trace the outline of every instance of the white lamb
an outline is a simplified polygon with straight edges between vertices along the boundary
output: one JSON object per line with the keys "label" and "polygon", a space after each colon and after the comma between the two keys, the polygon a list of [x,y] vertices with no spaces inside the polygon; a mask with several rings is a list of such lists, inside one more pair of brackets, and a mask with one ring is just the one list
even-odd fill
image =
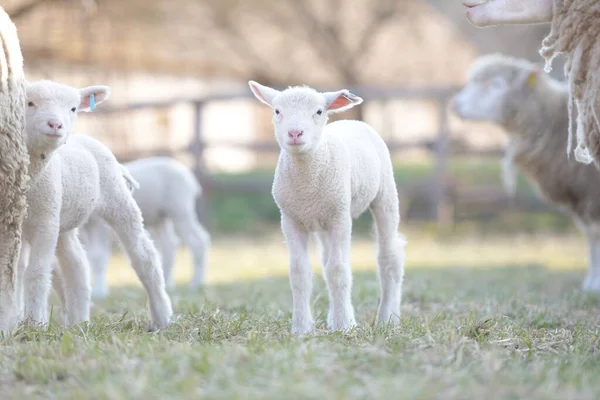
{"label": "white lamb", "polygon": [[48,297],[51,285],[52,264],[56,253],[64,286],[64,299],[69,322],[76,323],[89,320],[90,298],[91,291],[88,260],[78,238],[78,228],[94,213],[101,216],[115,229],[129,256],[131,263],[147,292],[151,316],[151,330],[167,327],[172,313],[171,302],[166,292],[161,266],[156,249],[144,228],[141,213],[132,196],[121,167],[111,152],[103,145],[91,137],[80,135],[70,136],[79,111],[88,111],[109,97],[109,88],[104,86],[92,86],[80,90],[48,80],[27,84],[27,103],[26,122],[27,146],[31,161],[30,167],[31,185],[27,198],[29,208],[23,231],[24,240],[17,282],[24,305],[24,316],[38,323],[46,323],[48,319]]}
{"label": "white lamb", "polygon": [[273,121],[276,139],[281,149],[275,173],[272,194],[281,212],[281,227],[287,242],[290,259],[290,280],[293,298],[292,334],[307,334],[315,328],[310,306],[312,275],[308,251],[309,234],[315,233],[321,244],[324,276],[329,292],[328,328],[332,330],[347,330],[356,325],[351,296],[352,277],[350,259],[352,220],[370,208],[376,224],[378,248],[378,261],[381,295],[377,318],[378,324],[398,324],[400,320],[401,291],[404,272],[404,254],[405,240],[397,231],[400,220],[399,203],[390,155],[385,143],[371,127],[363,122],[345,120],[327,124],[328,114],[343,111],[361,103],[362,99],[345,90],[320,93],[308,87],[294,87],[280,91],[249,81],[250,89],[261,102],[273,108]]}
{"label": "white lamb", "polygon": [[[150,157],[123,164],[139,185],[133,193],[134,198],[141,210],[145,225],[154,238],[162,258],[163,273],[167,287],[173,287],[172,269],[179,238],[189,246],[194,258],[194,270],[191,285],[194,288],[202,284],[204,280],[207,251],[210,245],[210,236],[197,219],[196,200],[201,194],[201,188],[192,172],[185,166],[173,158],[165,157]],[[81,228],[82,239],[88,254],[94,276],[92,297],[105,297],[108,293],[105,277],[111,250],[111,231],[101,218],[93,217]]]}

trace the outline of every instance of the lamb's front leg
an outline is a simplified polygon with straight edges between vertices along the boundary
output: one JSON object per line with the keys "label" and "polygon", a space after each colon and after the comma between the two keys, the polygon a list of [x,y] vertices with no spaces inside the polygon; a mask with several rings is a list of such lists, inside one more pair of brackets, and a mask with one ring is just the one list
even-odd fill
{"label": "lamb's front leg", "polygon": [[314,328],[314,322],[310,307],[310,301],[312,289],[312,271],[308,251],[308,245],[309,233],[283,214],[281,220],[282,231],[286,240],[289,254],[290,264],[290,282],[292,293],[293,303],[292,326],[291,332],[294,334],[303,335],[312,332]]}
{"label": "lamb's front leg", "polygon": [[351,299],[352,277],[350,262],[351,230],[352,221],[349,219],[338,223],[325,233],[328,238],[327,245],[329,246],[328,257],[324,273],[329,292],[329,297],[330,305],[327,320],[329,329],[336,331],[341,330],[345,331],[350,329],[356,325],[354,310]]}
{"label": "lamb's front leg", "polygon": [[589,254],[588,267],[588,273],[582,285],[582,289],[587,292],[600,292],[600,237],[595,235],[588,235],[588,250]]}
{"label": "lamb's front leg", "polygon": [[91,295],[90,268],[86,254],[77,236],[77,229],[60,234],[57,250],[62,276],[64,304],[67,312],[69,323],[74,324],[89,321],[89,316],[91,304]]}
{"label": "lamb's front leg", "polygon": [[37,232],[35,239],[30,241],[30,251],[29,262],[24,274],[24,315],[26,319],[30,319],[34,322],[40,324],[48,324],[48,303],[51,286],[52,264],[56,249],[57,237],[57,233],[45,230]]}

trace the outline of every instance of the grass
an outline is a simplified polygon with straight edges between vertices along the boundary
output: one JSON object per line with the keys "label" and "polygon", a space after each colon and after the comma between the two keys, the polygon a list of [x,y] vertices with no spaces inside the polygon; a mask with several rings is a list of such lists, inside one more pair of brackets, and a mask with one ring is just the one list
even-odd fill
{"label": "grass", "polygon": [[595,297],[580,293],[579,286],[584,274],[585,248],[580,236],[491,236],[441,240],[415,231],[406,233],[409,239],[402,311],[402,325],[396,329],[374,329],[372,325],[378,301],[378,285],[374,271],[374,248],[370,242],[359,238],[352,249],[355,278],[353,297],[360,326],[348,334],[328,333],[322,325],[327,304],[326,290],[320,277],[316,277],[312,309],[319,322],[316,336],[302,339],[289,336],[291,299],[286,269],[287,257],[280,235],[253,239],[233,238],[216,240],[210,258],[207,288],[193,293],[185,286],[190,274],[188,252],[180,252],[176,269],[179,286],[172,296],[177,317],[171,327],[161,333],[146,334],[145,296],[121,256],[114,257],[109,273],[112,292],[108,299],[94,303],[92,324],[66,328],[55,325],[45,328],[21,327],[14,336],[4,339],[0,352],[0,399],[44,398],[61,399],[282,399],[389,399],[484,399],[594,399],[600,397],[599,302]]}

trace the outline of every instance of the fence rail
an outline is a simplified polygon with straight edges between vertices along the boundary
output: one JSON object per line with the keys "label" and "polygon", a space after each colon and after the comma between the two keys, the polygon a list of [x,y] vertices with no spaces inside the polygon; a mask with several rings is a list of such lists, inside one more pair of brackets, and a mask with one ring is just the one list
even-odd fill
{"label": "fence rail", "polygon": [[[419,99],[437,103],[438,130],[427,136],[435,139],[422,139],[409,142],[393,140],[386,141],[389,149],[393,153],[416,149],[428,151],[434,155],[435,165],[433,175],[427,178],[427,190],[431,204],[429,217],[437,220],[439,227],[445,229],[452,225],[455,219],[465,214],[465,210],[457,211],[457,203],[472,203],[475,211],[475,204],[487,204],[493,207],[522,204],[523,208],[535,203],[540,209],[544,207],[542,203],[531,198],[521,196],[515,199],[505,195],[501,187],[489,188],[461,188],[453,184],[447,168],[450,155],[473,155],[499,157],[503,152],[503,148],[477,149],[469,147],[466,143],[453,139],[449,126],[447,112],[447,103],[458,87],[406,88],[378,88],[357,86],[350,89],[366,100],[388,101],[396,100]],[[223,147],[247,150],[259,154],[280,152],[275,140],[240,141],[224,140],[205,140],[202,130],[205,106],[216,101],[252,98],[249,89],[209,95],[199,98],[183,99],[122,105],[97,109],[98,114],[111,115],[145,109],[163,109],[182,104],[192,105],[194,112],[194,137],[188,145],[178,149],[155,149],[151,151],[138,151],[116,154],[119,161],[126,161],[141,157],[159,154],[170,156],[183,153],[192,155],[194,163],[194,170],[204,190],[204,200],[199,205],[200,215],[206,218],[211,214],[208,209],[211,194],[216,191],[237,194],[269,191],[272,182],[258,179],[233,182],[220,182],[205,167],[204,154],[207,149]]]}

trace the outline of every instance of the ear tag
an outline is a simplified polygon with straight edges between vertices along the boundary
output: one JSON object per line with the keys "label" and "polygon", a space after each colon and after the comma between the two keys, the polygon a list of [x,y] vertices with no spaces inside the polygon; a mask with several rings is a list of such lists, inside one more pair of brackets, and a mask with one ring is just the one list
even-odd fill
{"label": "ear tag", "polygon": [[89,106],[92,111],[94,110],[96,106],[95,99],[95,94],[91,93],[93,94],[90,94],[90,102]]}
{"label": "ear tag", "polygon": [[537,83],[537,72],[531,72],[527,80],[527,82],[528,86],[533,87],[535,87]]}

